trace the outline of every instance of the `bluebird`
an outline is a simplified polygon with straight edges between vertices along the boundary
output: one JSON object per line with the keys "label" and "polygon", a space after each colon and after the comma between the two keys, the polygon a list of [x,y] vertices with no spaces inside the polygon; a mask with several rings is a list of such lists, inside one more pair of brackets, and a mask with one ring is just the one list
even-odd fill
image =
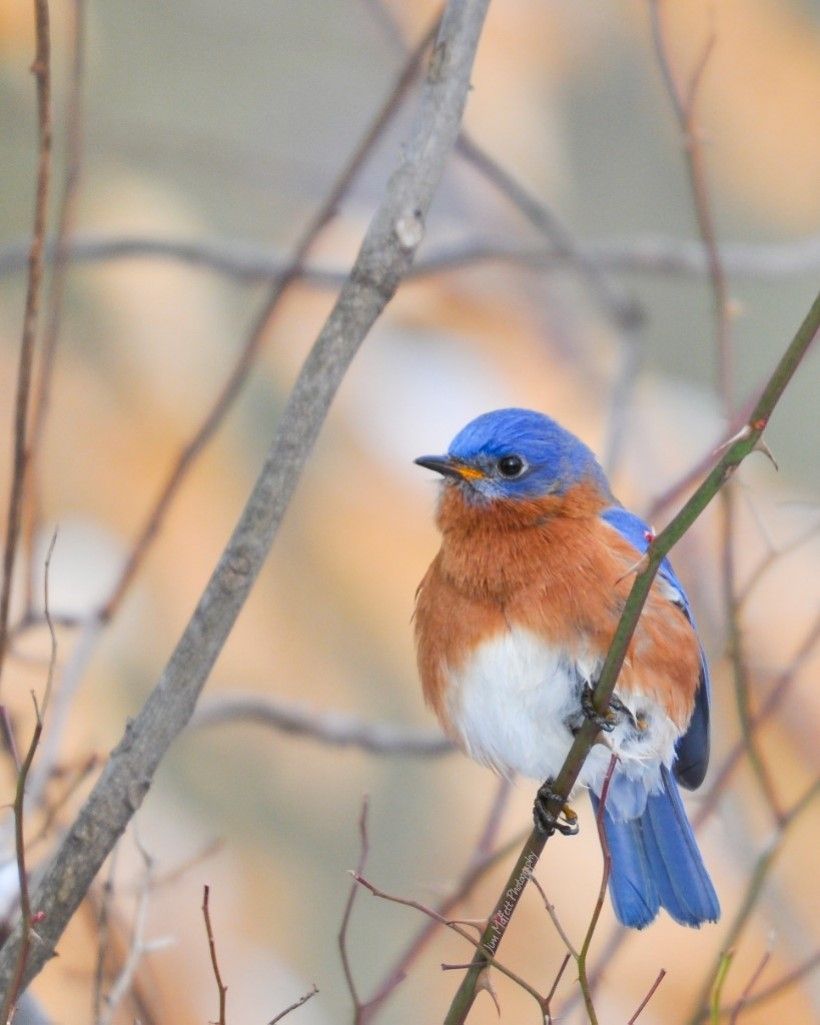
{"label": "bluebird", "polygon": [[[533,807],[536,826],[546,832],[573,832],[572,821],[556,819],[548,811],[549,785],[559,771],[585,716],[596,716],[590,699],[631,586],[631,572],[652,537],[644,521],[618,504],[591,449],[554,420],[537,412],[512,408],[486,413],[471,422],[455,436],[446,455],[420,457],[415,462],[443,475],[436,516],[443,543],[417,590],[415,621],[418,662],[424,694],[446,732],[474,759],[505,775],[519,774],[544,782]],[[719,918],[719,904],[683,806],[678,786],[696,789],[705,777],[709,753],[709,673],[685,592],[666,559],[655,579],[626,656],[608,715],[597,720],[601,730],[579,776],[596,809],[613,754],[617,756],[604,810],[604,830],[611,859],[610,894],[618,920],[639,929],[653,921],[662,906],[678,923],[696,927]]]}

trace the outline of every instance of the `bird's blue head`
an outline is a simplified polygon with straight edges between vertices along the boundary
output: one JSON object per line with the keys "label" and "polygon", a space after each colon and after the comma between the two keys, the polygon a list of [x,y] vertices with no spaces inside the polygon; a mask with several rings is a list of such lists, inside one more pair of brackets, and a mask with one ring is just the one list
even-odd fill
{"label": "bird's blue head", "polygon": [[418,457],[415,462],[440,473],[463,488],[467,496],[477,500],[530,499],[551,495],[561,495],[579,483],[587,481],[599,488],[605,496],[611,495],[606,477],[590,449],[572,434],[546,415],[525,409],[509,408],[483,414],[465,426],[454,438],[446,455]]}

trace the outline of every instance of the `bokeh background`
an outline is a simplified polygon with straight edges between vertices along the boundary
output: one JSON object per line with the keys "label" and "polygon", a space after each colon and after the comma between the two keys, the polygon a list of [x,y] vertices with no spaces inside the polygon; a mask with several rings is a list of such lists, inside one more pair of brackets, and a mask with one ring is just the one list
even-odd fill
{"label": "bokeh background", "polygon": [[[209,702],[241,691],[401,726],[434,729],[422,706],[409,624],[415,586],[438,545],[431,518],[435,489],[414,456],[442,448],[470,416],[495,406],[522,405],[550,411],[610,462],[616,494],[641,513],[725,436],[726,425],[715,393],[714,325],[709,280],[664,271],[612,272],[611,283],[646,312],[641,329],[624,334],[597,300],[583,271],[489,260],[404,285],[352,366],[289,512],[275,549],[209,681]],[[147,941],[171,937],[172,945],[144,956],[136,977],[139,1004],[127,999],[114,1020],[187,1024],[216,1018],[215,992],[200,911],[202,883],[208,883],[230,1022],[267,1022],[315,982],[321,994],[292,1015],[307,1025],[353,1020],[336,939],[358,854],[358,816],[368,794],[370,849],[366,875],[387,891],[433,903],[453,886],[468,862],[496,790],[490,774],[462,758],[379,757],[245,724],[191,730],[174,747],[112,868],[111,950],[128,947],[143,876],[139,844],[152,856]],[[423,2],[86,3],[83,157],[72,230],[76,237],[207,241],[235,251],[285,256],[353,150],[402,65],[401,39],[418,40],[436,8]],[[50,605],[59,617],[89,617],[107,593],[171,465],[230,370],[266,292],[266,286],[170,258],[101,259],[69,267],[52,398],[37,474],[42,518],[16,585],[17,610],[30,577],[41,580],[43,553],[54,528]],[[466,122],[472,136],[562,221],[578,244],[697,238],[680,137],[651,46],[646,3],[494,0],[474,75]],[[720,241],[808,255],[820,230],[820,5],[812,0],[668,0],[662,5],[672,59],[683,80],[716,36],[697,105]],[[59,761],[69,781],[89,752],[105,757],[162,668],[230,532],[271,438],[289,384],[327,314],[334,291],[301,282],[290,290],[265,339],[262,355],[223,425],[186,480],[120,611],[94,645],[73,700]],[[739,611],[754,709],[788,668],[820,613],[820,545],[816,536],[778,555],[820,519],[816,352],[804,364],[773,418],[768,437],[780,474],[762,456],[743,466],[736,486],[734,541],[741,589],[762,560],[776,553]],[[669,972],[641,1022],[687,1022],[725,942],[757,858],[777,832],[744,761],[700,834],[725,918],[718,926],[690,933],[663,919],[608,959],[596,1000],[602,1022],[626,1021],[661,968]],[[9,481],[13,397],[25,284],[19,253],[30,232],[36,148],[30,4],[7,0],[0,10],[0,480]],[[811,959],[820,943],[820,809],[810,806],[791,827],[737,948],[724,1000],[736,1000],[767,950],[760,990]],[[761,383],[798,325],[817,287],[818,261],[801,260],[786,273],[772,255],[758,274],[731,273],[735,383],[738,402]],[[674,552],[715,669],[715,765],[739,736],[719,572],[719,515],[711,509]],[[430,218],[421,259],[445,246],[488,240],[511,247],[544,241],[498,190],[457,154],[451,160]],[[777,792],[785,809],[819,775],[820,655],[815,647],[795,669],[789,694],[760,736]],[[81,910],[34,989],[56,1024],[91,1022],[99,895]],[[394,164],[413,109],[412,93],[345,200],[315,255],[322,268],[345,270]],[[582,836],[549,845],[538,874],[568,930],[579,943],[599,887],[600,853],[584,801]],[[363,997],[369,995],[423,921],[416,912],[360,895],[350,924],[350,960]],[[440,1021],[458,981],[440,962],[464,963],[470,952],[462,940],[442,932],[374,1021]],[[536,895],[528,895],[505,941],[502,959],[543,991],[549,988],[564,952]],[[22,745],[31,727],[29,690],[42,688],[49,642],[42,626],[17,633],[2,683]],[[820,975],[808,973],[739,1021],[810,1023],[820,1014]],[[53,4],[57,194],[59,196],[71,42],[72,4]],[[501,842],[528,824],[533,785],[518,782],[500,824]],[[509,868],[508,861],[486,876],[459,913],[479,918],[492,904]],[[504,1022],[536,1020],[527,995],[496,979]],[[571,969],[559,989],[562,1021],[582,1021]],[[60,670],[76,659],[83,629],[59,630]],[[594,950],[604,950],[613,917],[606,907]],[[470,1022],[499,1020],[486,995]],[[64,821],[88,787],[87,777],[60,811]],[[32,860],[46,856],[50,840],[32,848]],[[658,513],[661,527],[681,500]]]}

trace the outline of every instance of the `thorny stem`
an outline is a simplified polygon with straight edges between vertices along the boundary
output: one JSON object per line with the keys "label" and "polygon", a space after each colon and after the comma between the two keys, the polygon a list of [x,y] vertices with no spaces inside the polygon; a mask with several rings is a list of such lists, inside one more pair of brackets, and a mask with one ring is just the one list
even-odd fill
{"label": "thorny stem", "polygon": [[[747,423],[727,445],[720,459],[677,515],[651,544],[641,561],[593,695],[594,708],[601,713],[608,707],[620,669],[655,575],[663,558],[692,525],[745,458],[755,449],[774,409],[820,327],[820,296],[819,292],[810,309],[768,381]],[[487,956],[495,954],[525,886],[546,843],[548,837],[534,829],[526,842],[482,935],[479,951],[453,999],[444,1025],[462,1025],[475,998],[478,978],[487,963]],[[560,772],[552,785],[553,795],[551,809],[556,817],[567,800],[597,734],[597,728],[590,720],[581,726]]]}

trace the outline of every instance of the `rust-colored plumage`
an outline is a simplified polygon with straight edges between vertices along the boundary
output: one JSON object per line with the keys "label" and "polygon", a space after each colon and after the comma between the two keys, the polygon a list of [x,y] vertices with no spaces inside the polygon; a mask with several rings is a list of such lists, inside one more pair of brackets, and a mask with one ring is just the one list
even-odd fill
{"label": "rust-colored plumage", "polygon": [[[449,680],[446,668],[459,669],[478,643],[516,625],[537,633],[549,643],[575,654],[584,651],[606,654],[632,583],[631,571],[640,554],[599,516],[606,503],[594,486],[582,483],[562,496],[494,502],[490,507],[469,503],[460,487],[445,486],[436,518],[442,534],[442,546],[418,588],[415,618],[419,666],[425,697],[449,734],[453,732],[444,695]],[[700,672],[699,644],[688,620],[663,593],[661,584],[655,582],[633,637],[618,684],[619,694],[639,687],[663,704],[679,729],[684,728],[691,712]]]}

